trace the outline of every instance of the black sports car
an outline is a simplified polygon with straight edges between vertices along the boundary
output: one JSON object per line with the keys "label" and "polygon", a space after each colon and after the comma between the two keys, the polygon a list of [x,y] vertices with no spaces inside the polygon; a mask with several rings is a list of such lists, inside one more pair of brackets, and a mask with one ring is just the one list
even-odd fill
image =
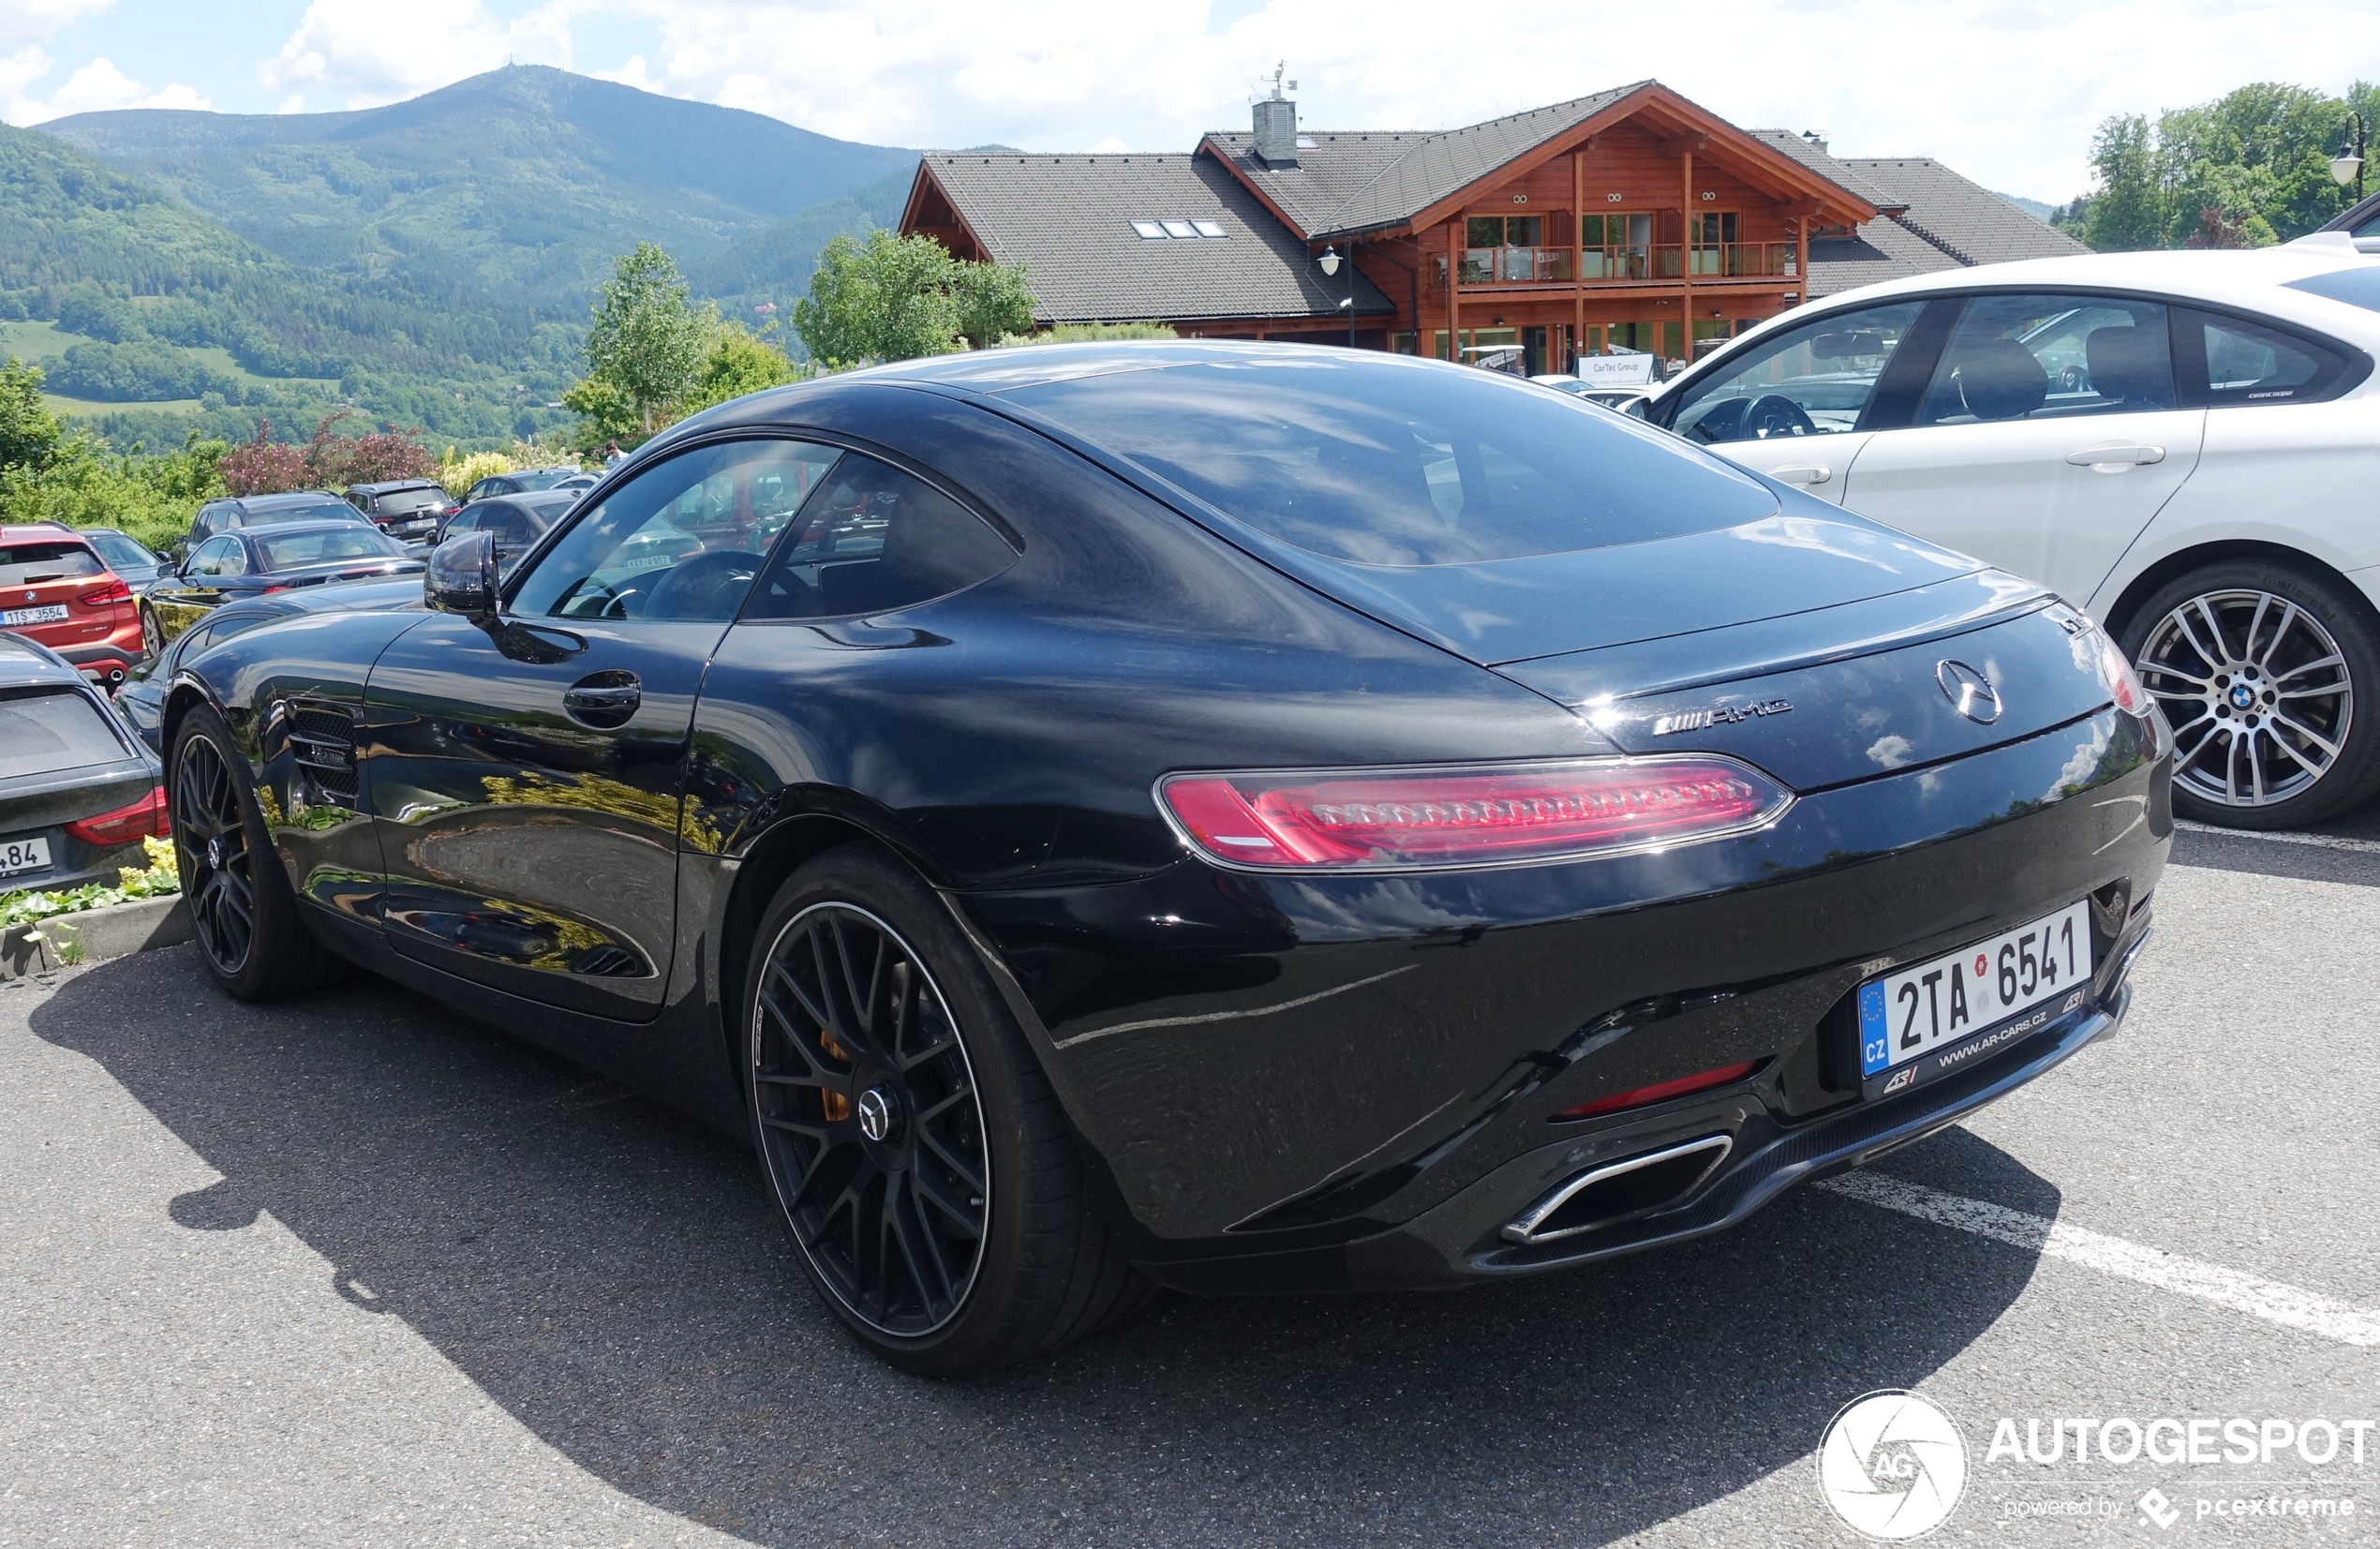
{"label": "black sports car", "polygon": [[486,534],[442,544],[425,581],[436,612],[321,614],[254,628],[182,663],[166,704],[174,820],[206,962],[235,996],[299,990],[347,957],[750,1134],[815,1286],[861,1339],[914,1370],[967,1370],[1047,1350],[1129,1309],[1155,1284],[1202,1290],[1449,1286],[1569,1266],[1727,1227],[1793,1184],[1903,1145],[2050,1068],[2116,1025],[2170,840],[2169,734],[2091,622],[2032,586],[1746,473],[1648,427],[1495,373],[1349,350],[1186,342],[996,350],[847,374],[743,398],[684,421],[608,474],[502,581]]}
{"label": "black sports car", "polygon": [[361,518],[303,522],[221,532],[201,542],[178,564],[163,572],[139,601],[143,648],[151,658],[209,610],[231,602],[327,584],[423,573],[424,562],[409,557],[403,545]]}

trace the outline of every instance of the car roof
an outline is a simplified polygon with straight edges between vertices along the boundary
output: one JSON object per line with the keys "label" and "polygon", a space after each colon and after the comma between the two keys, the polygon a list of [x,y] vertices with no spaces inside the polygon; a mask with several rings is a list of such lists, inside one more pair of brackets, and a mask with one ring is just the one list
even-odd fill
{"label": "car roof", "polygon": [[83,680],[81,671],[49,648],[20,635],[0,633],[0,688],[17,688],[50,685],[82,685]]}
{"label": "car roof", "polygon": [[530,491],[501,497],[504,501],[519,506],[543,515],[549,507],[558,511],[575,503],[577,492],[549,489],[542,491]]}
{"label": "car roof", "polygon": [[302,504],[342,503],[340,496],[326,490],[317,489],[233,498],[228,502],[244,510],[273,510]]}
{"label": "car roof", "polygon": [[81,533],[60,523],[49,522],[0,525],[0,543],[32,542],[66,538],[80,538]]}
{"label": "car roof", "polygon": [[1733,358],[1775,332],[1852,308],[1939,294],[1988,290],[2090,290],[2144,293],[2227,309],[2250,311],[2310,328],[2380,355],[2380,313],[2296,288],[2294,282],[2380,263],[2380,260],[2359,254],[2345,235],[2329,232],[2272,247],[2240,250],[2178,250],[2083,255],[1964,267],[1891,280],[1835,294],[1770,318],[1697,362],[1694,369],[1661,384],[1656,395],[1665,397],[1679,383],[1707,380],[1712,363]]}
{"label": "car roof", "polygon": [[409,478],[404,479],[356,484],[348,486],[350,492],[385,493],[416,488],[434,488],[440,487],[435,479],[425,478]]}

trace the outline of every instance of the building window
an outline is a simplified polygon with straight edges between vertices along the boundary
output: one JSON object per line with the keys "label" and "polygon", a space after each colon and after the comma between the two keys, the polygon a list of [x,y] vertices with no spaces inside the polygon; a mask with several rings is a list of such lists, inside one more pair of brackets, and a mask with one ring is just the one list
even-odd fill
{"label": "building window", "polygon": [[1205,219],[1197,219],[1191,222],[1198,237],[1210,239],[1225,239],[1227,235],[1226,230],[1216,221]]}
{"label": "building window", "polygon": [[1137,235],[1144,241],[1158,241],[1167,240],[1168,233],[1158,222],[1150,220],[1133,220],[1131,225]]}
{"label": "building window", "polygon": [[1143,241],[1227,239],[1229,233],[1218,221],[1212,219],[1162,218],[1158,219],[1133,219],[1129,223],[1136,234]]}
{"label": "building window", "polygon": [[1545,245],[1545,217],[1539,216],[1470,216],[1465,223],[1466,243],[1460,282],[1472,285],[1559,280],[1569,279],[1569,252],[1567,247],[1552,248]]}

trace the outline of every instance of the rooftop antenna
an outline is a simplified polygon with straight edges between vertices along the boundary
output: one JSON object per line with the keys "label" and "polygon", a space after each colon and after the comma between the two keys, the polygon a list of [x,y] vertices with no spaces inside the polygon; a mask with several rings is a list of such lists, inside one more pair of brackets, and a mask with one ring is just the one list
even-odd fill
{"label": "rooftop antenna", "polygon": [[[1277,61],[1269,100],[1278,101],[1285,100],[1283,78],[1286,70],[1286,61]],[[1298,90],[1298,82],[1289,80],[1286,84],[1288,91]]]}

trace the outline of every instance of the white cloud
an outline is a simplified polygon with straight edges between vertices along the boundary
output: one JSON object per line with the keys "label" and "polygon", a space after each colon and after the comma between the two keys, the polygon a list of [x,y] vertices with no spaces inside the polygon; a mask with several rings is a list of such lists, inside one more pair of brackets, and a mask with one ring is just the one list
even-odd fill
{"label": "white cloud", "polygon": [[77,20],[106,10],[114,0],[11,0],[0,8],[0,50],[16,50],[28,43],[49,43],[64,27]]}
{"label": "white cloud", "polygon": [[[355,103],[394,100],[513,60],[570,65],[575,23],[590,17],[650,29],[655,40],[603,75],[651,90],[757,110],[823,132],[884,144],[1188,149],[1201,128],[1243,127],[1248,98],[1275,58],[1287,58],[1307,124],[1321,127],[1444,127],[1576,96],[1648,73],[1738,124],[1826,131],[1839,155],[1935,155],[1995,188],[2064,199],[2088,185],[2088,141],[2104,116],[2200,101],[2254,79],[2292,81],[2337,93],[2357,77],[2380,78],[2380,13],[2329,0],[2073,0],[1842,1],[1728,12],[1724,44],[1679,50],[1675,7],[1478,6],[1450,28],[1443,0],[1381,0],[1355,14],[1340,0],[1278,0],[1213,32],[1201,0],[551,0],[507,22],[475,0],[314,0],[286,45],[260,71],[275,87],[320,89]],[[92,0],[34,0],[54,8]]]}
{"label": "white cloud", "polygon": [[48,74],[51,66],[45,54],[39,61],[40,68],[20,82],[11,79],[9,67],[23,54],[0,63],[0,88],[10,92],[0,116],[16,125],[32,125],[74,113],[129,108],[209,109],[213,103],[187,85],[173,83],[154,94],[127,76],[105,56],[97,57],[72,74],[46,101],[22,95],[22,86]]}
{"label": "white cloud", "polygon": [[555,0],[510,22],[498,21],[477,0],[412,0],[395,7],[379,0],[314,0],[278,53],[259,63],[259,77],[267,87],[319,86],[355,109],[402,99],[510,63],[572,66],[570,22],[573,13],[591,7],[573,0]]}
{"label": "white cloud", "polygon": [[293,94],[286,98],[275,111],[279,114],[291,114],[303,112],[305,109],[305,99],[303,94]]}

